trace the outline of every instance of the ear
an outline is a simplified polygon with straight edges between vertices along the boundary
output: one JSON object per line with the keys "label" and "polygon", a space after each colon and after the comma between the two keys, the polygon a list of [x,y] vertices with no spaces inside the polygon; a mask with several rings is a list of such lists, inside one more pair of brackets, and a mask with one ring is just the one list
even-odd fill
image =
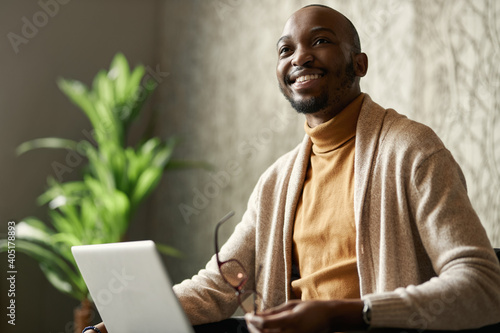
{"label": "ear", "polygon": [[356,76],[360,77],[364,77],[366,75],[368,68],[368,58],[366,54],[364,53],[353,54],[353,64]]}

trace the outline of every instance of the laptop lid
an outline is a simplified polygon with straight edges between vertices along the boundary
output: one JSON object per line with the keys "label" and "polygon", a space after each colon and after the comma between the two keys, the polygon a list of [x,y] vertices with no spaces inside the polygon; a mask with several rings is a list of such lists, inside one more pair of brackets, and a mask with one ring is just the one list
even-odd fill
{"label": "laptop lid", "polygon": [[190,333],[194,331],[172,289],[172,285],[153,241],[135,241],[107,244],[76,246],[72,247],[72,252],[93,300],[109,333],[155,332]]}

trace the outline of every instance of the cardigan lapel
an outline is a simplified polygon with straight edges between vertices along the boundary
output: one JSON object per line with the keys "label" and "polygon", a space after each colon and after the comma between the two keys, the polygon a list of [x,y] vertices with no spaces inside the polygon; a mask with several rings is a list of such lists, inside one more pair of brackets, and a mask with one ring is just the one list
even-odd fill
{"label": "cardigan lapel", "polygon": [[355,156],[354,199],[354,209],[356,228],[356,244],[358,267],[358,273],[360,276],[360,291],[362,296],[371,289],[369,285],[373,285],[374,277],[365,275],[373,270],[366,269],[367,265],[373,265],[371,257],[367,257],[370,251],[364,251],[364,246],[367,246],[369,242],[369,227],[366,220],[362,220],[363,216],[363,207],[367,193],[368,184],[371,177],[372,168],[377,151],[381,132],[387,111],[379,105],[372,101],[368,94],[366,94],[363,102],[358,120],[356,131]]}
{"label": "cardigan lapel", "polygon": [[[357,234],[356,238],[358,258],[358,271],[361,272],[359,268],[360,263],[365,262],[371,259],[360,256],[363,252],[361,237],[366,241],[368,235],[364,235],[362,229],[367,230],[367,226],[362,227],[361,221],[363,204],[366,193],[374,157],[376,152],[380,134],[386,113],[386,110],[372,101],[368,94],[365,95],[358,120],[356,131],[355,158],[354,209]],[[309,161],[312,143],[308,135],[305,135],[291,172],[287,190],[285,206],[283,232],[283,253],[285,261],[285,280],[286,300],[288,301],[290,296],[290,292],[292,260],[292,246],[293,228],[297,203],[298,199],[302,192],[303,184]],[[372,277],[362,277],[361,281],[367,278],[370,282]],[[361,285],[361,295],[363,295],[363,285]]]}
{"label": "cardigan lapel", "polygon": [[298,199],[302,192],[303,185],[309,161],[312,143],[308,135],[305,136],[300,146],[299,151],[292,168],[288,185],[287,190],[285,206],[283,238],[283,251],[285,262],[285,293],[286,301],[289,301],[291,290],[290,291],[291,282],[292,256],[292,241],[294,220]]}
{"label": "cardigan lapel", "polygon": [[368,94],[366,94],[361,108],[356,130],[355,157],[355,182],[354,201],[355,219],[358,224],[361,220],[362,206],[365,197],[374,157],[378,146],[379,138],[386,112],[387,111],[371,100]]}

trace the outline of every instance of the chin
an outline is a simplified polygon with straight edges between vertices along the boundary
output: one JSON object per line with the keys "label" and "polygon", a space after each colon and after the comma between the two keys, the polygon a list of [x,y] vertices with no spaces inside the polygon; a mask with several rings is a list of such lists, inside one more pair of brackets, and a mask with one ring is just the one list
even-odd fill
{"label": "chin", "polygon": [[317,97],[312,97],[305,99],[291,99],[287,98],[291,104],[291,105],[298,113],[307,114],[311,114],[319,112],[324,109],[328,106],[328,95],[322,95]]}

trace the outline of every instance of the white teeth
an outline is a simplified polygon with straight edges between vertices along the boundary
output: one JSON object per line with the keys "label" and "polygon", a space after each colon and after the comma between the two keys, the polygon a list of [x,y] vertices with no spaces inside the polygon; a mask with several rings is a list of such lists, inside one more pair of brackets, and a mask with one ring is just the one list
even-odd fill
{"label": "white teeth", "polygon": [[314,79],[318,79],[321,75],[317,74],[313,74],[311,75],[307,75],[301,76],[296,79],[296,83],[297,81],[298,83]]}

